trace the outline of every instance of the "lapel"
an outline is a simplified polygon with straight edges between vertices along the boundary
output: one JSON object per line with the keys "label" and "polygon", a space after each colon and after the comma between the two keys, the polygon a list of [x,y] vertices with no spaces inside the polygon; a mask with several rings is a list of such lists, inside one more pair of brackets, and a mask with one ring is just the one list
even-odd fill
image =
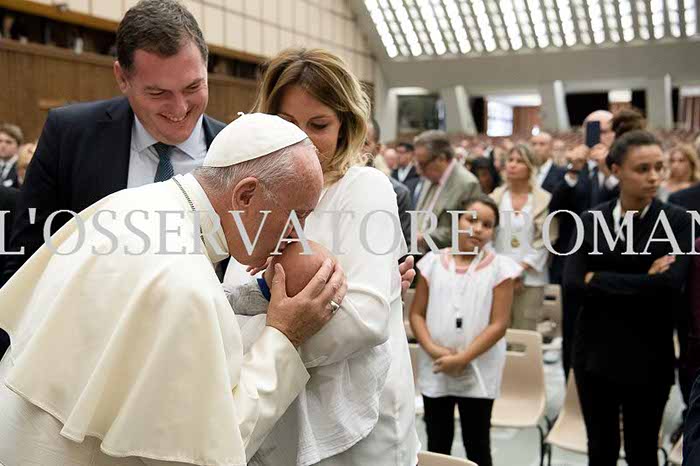
{"label": "lapel", "polygon": [[446,179],[438,198],[435,203],[434,212],[439,216],[446,207],[447,201],[450,197],[451,191],[456,184],[454,180],[458,176],[459,164],[456,164],[453,169],[449,177]]}
{"label": "lapel", "polygon": [[202,121],[203,128],[204,132],[207,149],[209,148],[215,136],[214,131],[212,127],[212,124],[209,119],[206,115],[204,115]]}
{"label": "lapel", "polygon": [[134,115],[126,98],[113,99],[106,109],[104,118],[97,122],[100,136],[97,142],[99,153],[104,154],[100,159],[99,163],[104,165],[99,168],[97,177],[101,174],[103,178],[100,184],[105,192],[96,198],[98,199],[127,187],[130,153],[131,133]]}
{"label": "lapel", "polygon": [[417,206],[417,210],[425,210],[426,204],[425,206],[427,196],[431,189],[433,183],[427,179],[424,178],[423,182],[421,186],[420,194],[418,198]]}

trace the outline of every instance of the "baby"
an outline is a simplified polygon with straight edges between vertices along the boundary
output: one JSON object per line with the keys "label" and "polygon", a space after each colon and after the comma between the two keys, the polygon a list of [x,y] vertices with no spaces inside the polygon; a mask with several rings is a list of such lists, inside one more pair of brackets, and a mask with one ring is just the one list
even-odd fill
{"label": "baby", "polygon": [[227,297],[236,315],[240,329],[245,353],[247,353],[252,345],[260,335],[266,324],[266,314],[270,298],[270,288],[274,274],[275,264],[279,263],[284,269],[286,277],[286,289],[288,297],[292,297],[301,292],[318,271],[327,258],[335,259],[327,249],[318,243],[308,241],[312,254],[305,254],[301,243],[297,242],[289,244],[280,256],[275,256],[261,278],[242,285],[231,288],[224,285]]}

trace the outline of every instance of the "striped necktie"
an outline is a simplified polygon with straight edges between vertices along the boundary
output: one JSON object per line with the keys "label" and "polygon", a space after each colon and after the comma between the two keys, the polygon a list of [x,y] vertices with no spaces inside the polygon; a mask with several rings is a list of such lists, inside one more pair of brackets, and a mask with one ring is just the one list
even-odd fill
{"label": "striped necktie", "polygon": [[166,181],[173,177],[174,173],[174,169],[170,157],[173,146],[158,142],[153,145],[159,158],[159,161],[155,175],[154,182]]}

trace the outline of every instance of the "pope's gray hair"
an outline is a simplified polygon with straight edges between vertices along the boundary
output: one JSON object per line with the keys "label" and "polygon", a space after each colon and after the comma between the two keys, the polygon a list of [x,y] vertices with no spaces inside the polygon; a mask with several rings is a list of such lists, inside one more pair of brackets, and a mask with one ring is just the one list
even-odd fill
{"label": "pope's gray hair", "polygon": [[248,177],[252,177],[256,179],[263,185],[265,194],[268,198],[273,197],[273,191],[278,191],[300,174],[296,159],[293,155],[294,151],[301,149],[317,152],[311,140],[307,138],[300,142],[261,157],[234,165],[225,167],[201,167],[195,170],[194,174],[218,195],[228,194],[240,181]]}

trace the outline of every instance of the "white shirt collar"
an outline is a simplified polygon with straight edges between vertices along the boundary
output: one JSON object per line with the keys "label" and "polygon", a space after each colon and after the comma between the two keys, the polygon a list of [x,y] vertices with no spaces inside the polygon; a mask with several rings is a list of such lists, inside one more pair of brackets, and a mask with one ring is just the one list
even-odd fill
{"label": "white shirt collar", "polygon": [[[194,159],[201,157],[206,151],[206,142],[204,139],[202,121],[203,123],[203,115],[201,115],[188,139],[175,146],[188,156]],[[131,143],[132,148],[138,152],[142,152],[158,142],[145,128],[136,115],[134,115],[134,120]]]}
{"label": "white shirt collar", "polygon": [[[621,204],[619,197],[612,212],[614,229],[616,232],[620,229],[623,218]],[[649,210],[651,205],[651,201],[639,214],[639,219],[643,219]]]}
{"label": "white shirt collar", "polygon": [[[194,205],[194,209],[201,214],[199,214],[201,229],[205,234],[202,240],[205,246],[207,255],[212,263],[217,263],[229,257],[230,255],[226,239],[218,216],[206,193],[200,184],[192,174],[185,175],[178,175],[174,178],[180,183]],[[214,231],[215,233],[206,234]]]}

